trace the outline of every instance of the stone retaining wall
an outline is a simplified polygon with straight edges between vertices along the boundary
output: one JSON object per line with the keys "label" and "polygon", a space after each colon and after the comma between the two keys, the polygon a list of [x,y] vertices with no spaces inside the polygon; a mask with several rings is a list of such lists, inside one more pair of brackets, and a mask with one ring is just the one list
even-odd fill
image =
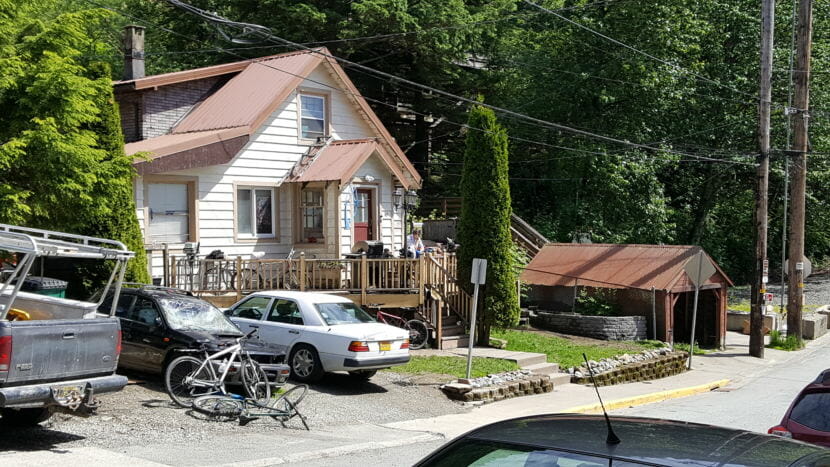
{"label": "stone retaining wall", "polygon": [[[652,360],[623,365],[605,373],[595,375],[594,378],[598,386],[605,386],[624,383],[645,381],[657,379],[678,374],[686,370],[686,366],[688,359],[688,353],[684,351],[678,351]],[[578,377],[574,376],[570,382],[580,384],[591,384],[590,376]]]}
{"label": "stone retaining wall", "polygon": [[500,384],[484,387],[475,388],[471,385],[457,382],[444,385],[441,390],[451,399],[468,402],[481,401],[485,403],[502,400],[508,398],[551,392],[554,388],[549,375],[533,375],[521,380],[506,382]]}
{"label": "stone retaining wall", "polygon": [[647,319],[643,316],[622,316],[618,317],[600,316],[589,316],[570,313],[559,313],[543,311],[539,311],[535,315],[531,315],[530,322],[533,327],[556,332],[608,340],[638,340],[647,338]]}

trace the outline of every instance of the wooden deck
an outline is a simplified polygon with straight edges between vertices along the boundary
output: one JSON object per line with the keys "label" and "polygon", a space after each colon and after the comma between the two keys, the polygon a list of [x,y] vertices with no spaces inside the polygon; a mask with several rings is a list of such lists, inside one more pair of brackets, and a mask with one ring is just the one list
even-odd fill
{"label": "wooden deck", "polygon": [[303,254],[296,259],[245,259],[241,258],[213,259],[172,257],[166,269],[165,285],[187,290],[220,307],[230,306],[249,293],[265,290],[290,290],[324,292],[345,296],[361,306],[392,309],[407,308],[417,309],[422,317],[427,320],[435,331],[436,342],[440,346],[446,330],[457,328],[458,320],[468,324],[471,311],[471,297],[459,285],[457,278],[457,261],[454,254],[438,256],[426,256],[416,259],[406,258],[369,259],[365,255],[357,259],[306,259]]}

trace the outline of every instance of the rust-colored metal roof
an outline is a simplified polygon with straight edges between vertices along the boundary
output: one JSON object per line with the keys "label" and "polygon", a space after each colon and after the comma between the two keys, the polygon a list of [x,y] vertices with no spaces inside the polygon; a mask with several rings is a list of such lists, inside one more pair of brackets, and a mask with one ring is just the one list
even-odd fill
{"label": "rust-colored metal roof", "polygon": [[[576,285],[609,288],[632,288],[648,290],[652,287],[660,291],[685,291],[691,288],[692,284],[684,270],[686,263],[702,249],[697,246],[652,245],[624,244],[588,244],[555,243],[544,246],[521,274],[521,280],[529,284],[551,286],[572,286]],[[709,256],[717,271],[704,284],[722,284],[733,285],[731,281]]]}
{"label": "rust-colored metal roof", "polygon": [[131,156],[140,153],[145,153],[146,157],[150,159],[154,159],[162,157],[201,146],[229,140],[236,137],[248,134],[246,128],[242,127],[218,130],[197,132],[182,134],[170,134],[126,144],[125,149],[126,154]]}
{"label": "rust-colored metal roof", "polygon": [[371,155],[376,153],[382,158],[388,157],[382,147],[373,139],[361,139],[357,140],[346,140],[334,141],[314,153],[308,160],[301,161],[285,181],[294,182],[338,181],[342,184],[346,184],[352,179],[359,168],[368,160]]}
{"label": "rust-colored metal roof", "polygon": [[281,54],[262,58],[148,77],[130,81],[122,81],[115,83],[116,88],[136,90],[184,82],[232,73],[238,73],[195,108],[172,130],[171,134],[126,145],[129,154],[143,151],[152,152],[158,157],[175,153],[182,150],[192,150],[197,142],[216,145],[216,131],[241,131],[233,137],[253,134],[267,118],[319,64],[326,62],[345,90],[346,95],[365,115],[380,137],[375,143],[382,158],[406,189],[419,187],[422,178],[335,59],[329,57],[330,53],[326,47],[318,49]]}
{"label": "rust-colored metal roof", "polygon": [[290,94],[323,60],[322,55],[305,51],[291,54],[284,54],[270,59],[251,62],[247,67],[199,105],[173,129],[173,133],[182,133],[248,126],[252,131],[286,99]]}

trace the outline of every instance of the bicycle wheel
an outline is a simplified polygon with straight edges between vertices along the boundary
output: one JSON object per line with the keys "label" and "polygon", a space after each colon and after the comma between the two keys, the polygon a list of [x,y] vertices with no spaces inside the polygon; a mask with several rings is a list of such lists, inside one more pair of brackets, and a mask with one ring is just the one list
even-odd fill
{"label": "bicycle wheel", "polygon": [[215,391],[215,384],[193,384],[195,380],[206,381],[212,381],[213,377],[207,367],[202,365],[202,361],[197,358],[190,356],[183,356],[175,359],[168,365],[165,374],[165,387],[168,394],[171,398],[173,402],[182,407],[190,407],[193,400],[197,397],[209,394]]}
{"label": "bicycle wheel", "polygon": [[243,359],[241,366],[241,374],[242,384],[247,395],[259,403],[266,403],[270,398],[270,386],[267,375],[257,361],[247,359]]}
{"label": "bicycle wheel", "polygon": [[239,417],[244,412],[244,402],[235,398],[224,395],[206,395],[193,399],[192,406],[193,410],[209,417],[210,419],[220,421],[230,421]]}
{"label": "bicycle wheel", "polygon": [[429,337],[429,330],[426,324],[422,321],[415,319],[413,319],[406,322],[406,327],[409,331],[410,335],[410,349],[416,350],[422,348],[427,344]]}
{"label": "bicycle wheel", "polygon": [[230,289],[236,289],[236,281],[239,280],[240,288],[243,290],[260,290],[265,283],[263,277],[257,272],[251,269],[246,268],[241,270],[241,273],[234,272],[230,274]]}
{"label": "bicycle wheel", "polygon": [[298,407],[306,395],[308,390],[308,386],[304,384],[293,387],[283,394],[269,407],[278,411],[279,415],[272,415],[272,417],[280,419],[284,421],[298,416],[306,429],[309,430],[305,417],[298,411]]}

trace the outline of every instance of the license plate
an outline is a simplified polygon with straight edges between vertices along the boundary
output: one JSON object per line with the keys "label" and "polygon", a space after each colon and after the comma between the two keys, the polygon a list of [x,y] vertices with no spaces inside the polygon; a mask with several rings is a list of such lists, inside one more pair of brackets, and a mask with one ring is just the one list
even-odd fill
{"label": "license plate", "polygon": [[78,385],[69,385],[67,386],[53,387],[52,389],[54,396],[55,400],[63,400],[68,399],[79,396],[83,394],[82,386]]}
{"label": "license plate", "polygon": [[391,342],[385,341],[387,342],[380,342],[379,345],[379,350],[382,351],[390,351],[391,349]]}

